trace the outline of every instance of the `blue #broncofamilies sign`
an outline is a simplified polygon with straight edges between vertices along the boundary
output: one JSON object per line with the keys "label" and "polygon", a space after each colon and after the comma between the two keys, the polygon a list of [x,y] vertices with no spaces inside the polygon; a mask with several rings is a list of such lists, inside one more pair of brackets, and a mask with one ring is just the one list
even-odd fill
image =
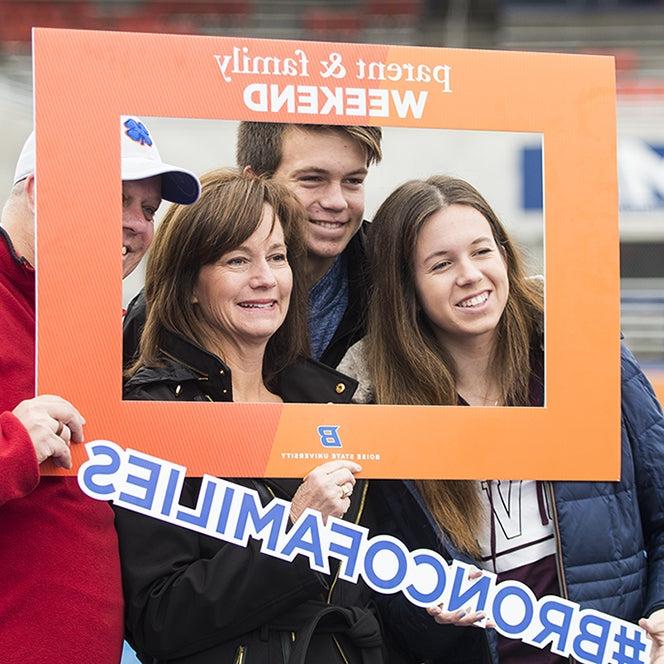
{"label": "blue #broncofamilies sign", "polygon": [[399,539],[386,535],[371,535],[366,528],[330,516],[324,524],[321,513],[309,509],[289,528],[290,503],[276,498],[263,506],[256,491],[206,474],[203,478],[196,508],[180,506],[179,499],[186,474],[186,467],[131,449],[125,450],[111,441],[97,440],[85,445],[89,459],[79,468],[78,481],[84,493],[91,497],[240,546],[247,546],[250,537],[260,542],[263,554],[291,562],[297,555],[305,555],[312,570],[329,574],[331,558],[340,561],[339,578],[356,583],[360,576],[375,591],[386,594],[401,592],[416,607],[439,605],[450,611],[465,609],[484,612],[500,634],[542,648],[550,646],[553,653],[589,664],[646,664],[649,659],[649,644],[643,630],[635,625],[555,596],[537,599],[528,587],[515,581],[498,582],[495,574],[485,571],[479,577],[470,579],[468,574],[476,568],[459,561],[446,562],[438,553],[427,549],[408,550]]}

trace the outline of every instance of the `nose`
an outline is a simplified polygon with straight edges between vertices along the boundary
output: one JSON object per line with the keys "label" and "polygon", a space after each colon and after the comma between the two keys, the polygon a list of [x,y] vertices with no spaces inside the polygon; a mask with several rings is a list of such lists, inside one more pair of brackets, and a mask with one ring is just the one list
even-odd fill
{"label": "nose", "polygon": [[140,206],[128,206],[123,209],[123,230],[126,230],[134,234],[142,234],[148,232],[152,227],[152,222],[146,219],[142,209]]}
{"label": "nose", "polygon": [[482,279],[482,273],[471,259],[468,257],[460,259],[457,267],[456,282],[458,286],[465,286],[475,283]]}
{"label": "nose", "polygon": [[251,288],[258,289],[268,289],[274,287],[276,284],[276,279],[272,268],[267,261],[264,259],[253,263],[249,283]]}
{"label": "nose", "polygon": [[328,210],[341,211],[348,207],[348,203],[344,194],[341,182],[330,182],[325,188],[319,200],[321,207]]}

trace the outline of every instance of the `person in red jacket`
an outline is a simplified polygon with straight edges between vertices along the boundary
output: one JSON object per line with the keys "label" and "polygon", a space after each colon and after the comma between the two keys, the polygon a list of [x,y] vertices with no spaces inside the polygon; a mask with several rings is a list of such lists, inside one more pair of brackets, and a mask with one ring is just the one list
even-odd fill
{"label": "person in red jacket", "polygon": [[[0,569],[0,661],[4,664],[116,664],[120,660],[123,634],[123,606],[116,536],[110,506],[87,498],[78,487],[76,477],[40,477],[40,464],[49,457],[62,467],[71,467],[70,442],[82,442],[84,419],[72,404],[55,395],[34,396],[35,354],[35,272],[34,267],[35,159],[34,133],[27,140],[17,164],[13,185],[0,217],[0,405]],[[152,218],[162,198],[183,203],[194,202],[201,191],[197,177],[189,172],[163,163],[146,128],[137,118],[121,118],[123,197],[123,277],[136,267],[152,240]]]}

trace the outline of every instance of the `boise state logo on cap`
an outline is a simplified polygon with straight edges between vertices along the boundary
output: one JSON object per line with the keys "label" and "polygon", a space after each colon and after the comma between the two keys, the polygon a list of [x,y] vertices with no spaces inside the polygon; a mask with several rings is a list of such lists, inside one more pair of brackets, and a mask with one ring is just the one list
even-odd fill
{"label": "boise state logo on cap", "polygon": [[200,183],[196,175],[189,170],[163,162],[159,153],[155,140],[146,126],[140,119],[134,116],[122,116],[120,120],[121,154],[121,175],[123,181],[138,180],[155,176],[161,176],[162,199],[181,204],[190,204],[197,200],[200,194]]}
{"label": "boise state logo on cap", "polygon": [[126,128],[126,132],[127,136],[134,141],[142,145],[146,145],[151,147],[153,143],[148,130],[143,123],[132,118],[130,118],[123,123]]}

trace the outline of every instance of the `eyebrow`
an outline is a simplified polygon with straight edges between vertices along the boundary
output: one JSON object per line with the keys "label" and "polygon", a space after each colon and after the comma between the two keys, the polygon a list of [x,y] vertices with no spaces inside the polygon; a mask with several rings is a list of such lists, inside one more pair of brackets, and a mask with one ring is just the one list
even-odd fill
{"label": "eyebrow", "polygon": [[[327,169],[321,168],[311,166],[313,167],[303,167],[296,170],[293,174],[295,176],[305,173],[328,174],[331,172]],[[354,171],[344,174],[344,177],[355,175],[364,175],[368,174],[368,169],[364,167]]]}
{"label": "eyebrow", "polygon": [[[444,249],[442,250],[434,251],[424,259],[425,263],[429,261],[433,258],[444,257],[449,253],[449,250]],[[493,241],[493,238],[489,236],[480,236],[471,242],[469,246],[473,246],[489,241]]]}
{"label": "eyebrow", "polygon": [[149,203],[155,204],[156,207],[160,206],[164,199],[160,196],[156,196],[153,198],[147,197],[144,199],[139,196],[131,195],[133,194],[128,194],[123,191],[122,194],[122,199],[140,200],[141,204],[151,204]]}
{"label": "eyebrow", "polygon": [[[267,251],[273,251],[276,249],[286,249],[287,247],[285,243],[281,242],[275,242],[268,247]],[[247,245],[243,243],[234,249],[232,249],[225,253],[230,253],[234,251],[243,251],[251,253]]]}

